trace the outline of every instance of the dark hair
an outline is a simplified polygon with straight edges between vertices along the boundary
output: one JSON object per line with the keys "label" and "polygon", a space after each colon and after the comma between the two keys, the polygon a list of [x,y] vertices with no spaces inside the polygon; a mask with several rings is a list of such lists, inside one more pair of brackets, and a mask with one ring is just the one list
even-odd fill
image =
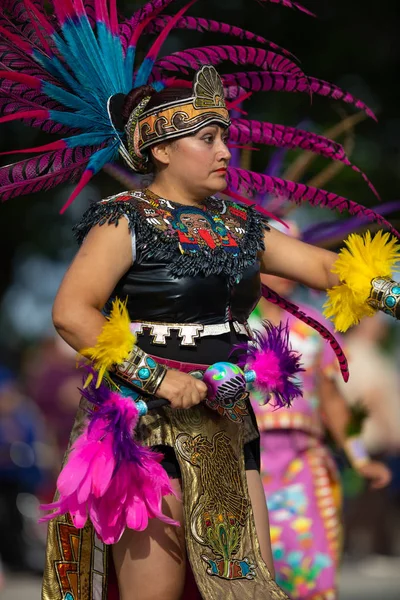
{"label": "dark hair", "polygon": [[147,96],[152,96],[146,107],[146,111],[154,108],[161,107],[166,103],[190,97],[192,93],[191,89],[181,88],[167,88],[157,93],[152,86],[146,85],[130,91],[125,97],[124,104],[123,102],[121,113],[124,124],[126,124],[134,108]]}
{"label": "dark hair", "polygon": [[[191,89],[181,88],[167,88],[157,93],[153,86],[143,85],[130,91],[127,95],[122,97],[119,102],[115,102],[112,107],[113,119],[114,123],[118,121],[122,124],[121,130],[125,127],[133,110],[146,96],[151,96],[145,110],[161,107],[167,103],[191,97]],[[147,173],[154,173],[156,166],[151,153],[148,148],[146,151],[149,157]]]}

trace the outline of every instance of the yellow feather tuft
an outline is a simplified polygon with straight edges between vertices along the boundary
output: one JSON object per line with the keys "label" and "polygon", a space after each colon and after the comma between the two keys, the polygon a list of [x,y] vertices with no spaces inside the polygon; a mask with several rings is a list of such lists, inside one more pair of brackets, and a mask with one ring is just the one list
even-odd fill
{"label": "yellow feather tuft", "polygon": [[95,346],[90,348],[85,348],[79,352],[84,356],[90,358],[94,368],[98,371],[98,375],[96,387],[99,387],[105,374],[114,364],[118,364],[124,362],[129,355],[136,342],[136,336],[130,331],[130,318],[126,306],[126,302],[116,299],[113,303],[111,312],[98,337]]}
{"label": "yellow feather tuft", "polygon": [[341,284],[327,291],[328,299],[324,307],[324,315],[333,321],[336,330],[343,332],[360,321],[365,316],[372,316],[376,311],[367,303],[371,290],[371,281],[377,277],[393,277],[393,265],[400,260],[400,246],[397,240],[388,233],[380,231],[372,238],[371,234],[368,230],[365,235],[351,234],[345,242],[347,248],[342,248],[331,272],[338,274]]}

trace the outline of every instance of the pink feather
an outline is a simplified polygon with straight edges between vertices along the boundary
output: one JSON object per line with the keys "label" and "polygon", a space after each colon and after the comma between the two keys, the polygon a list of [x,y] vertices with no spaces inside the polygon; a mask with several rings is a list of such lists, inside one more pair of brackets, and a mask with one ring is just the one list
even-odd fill
{"label": "pink feather", "polygon": [[104,23],[107,25],[109,24],[108,17],[107,7],[107,3],[106,0],[95,0],[95,4],[96,20],[97,21]]}
{"label": "pink feather", "polygon": [[110,0],[110,25],[111,33],[116,36],[118,35],[119,29],[117,6],[116,0]]}
{"label": "pink feather", "polygon": [[74,0],[74,6],[76,14],[79,18],[86,17],[87,17],[87,14],[86,9],[84,4],[84,0]]}
{"label": "pink feather", "polygon": [[[115,436],[133,434],[138,418],[138,411],[132,399],[108,390],[105,393],[103,388],[98,412],[92,413],[92,418],[72,446],[68,459],[57,481],[57,486],[60,496],[59,500],[41,508],[48,511],[55,511],[40,520],[44,521],[69,512],[76,528],[83,528],[89,517],[98,536],[107,544],[114,544],[120,539],[126,527],[141,531],[147,527],[149,518],[158,518],[171,525],[180,525],[162,513],[162,503],[163,497],[174,493],[167,474],[160,463],[162,455],[145,448],[135,449],[131,459],[124,457],[130,455],[117,453],[114,446]],[[124,436],[124,448],[137,448],[133,439],[126,441]],[[119,420],[123,418],[124,434],[118,428]]]}
{"label": "pink feather", "polygon": [[75,12],[72,0],[53,0],[53,4],[57,18],[60,24],[63,25],[65,21],[69,18],[73,17]]}
{"label": "pink feather", "polygon": [[36,77],[26,74],[12,71],[8,71],[0,70],[0,80],[1,78],[5,79],[26,85],[31,88],[36,89],[41,89],[42,85],[42,81]]}
{"label": "pink feather", "polygon": [[27,8],[28,9],[32,12],[37,19],[40,24],[49,36],[52,36],[55,32],[54,28],[41,12],[35,7],[31,1],[32,0],[24,0],[24,2]]}
{"label": "pink feather", "polygon": [[281,219],[259,205],[255,205],[254,201],[248,199],[236,192],[231,189],[226,188],[223,192],[226,195],[248,206],[254,206],[256,207],[257,211],[265,216],[274,220],[280,223],[289,230],[289,225]]}
{"label": "pink feather", "polygon": [[255,371],[256,375],[257,388],[264,389],[267,393],[272,389],[276,389],[279,391],[282,385],[282,375],[279,360],[275,353],[271,350],[269,350],[258,354],[256,359],[249,364],[249,368]]}
{"label": "pink feather", "polygon": [[33,118],[44,119],[49,119],[49,110],[38,109],[40,110],[34,110],[28,111],[30,110],[20,111],[4,116],[0,118],[0,123],[10,122],[21,119],[29,119]]}
{"label": "pink feather", "polygon": [[92,178],[94,174],[91,170],[85,170],[80,179],[77,185],[65,204],[60,210],[60,214],[63,214],[74,201],[75,199],[87,184]]}
{"label": "pink feather", "polygon": [[24,0],[25,5],[29,11],[34,16],[31,19],[31,23],[40,42],[44,50],[48,55],[52,54],[52,51],[46,39],[36,21],[35,16],[38,14],[33,4],[28,0]]}
{"label": "pink feather", "polygon": [[19,36],[10,32],[6,29],[4,27],[0,26],[0,34],[7,38],[19,48],[25,52],[30,56],[31,55],[33,50],[31,45],[27,42],[25,41]]}
{"label": "pink feather", "polygon": [[162,46],[170,32],[173,28],[175,24],[183,15],[197,0],[191,0],[188,4],[181,9],[171,20],[162,32],[158,37],[152,46],[147,54],[145,59],[152,60],[154,61],[158,55]]}
{"label": "pink feather", "polygon": [[226,106],[228,110],[237,110],[235,111],[245,114],[248,114],[244,111],[240,109],[240,104],[241,104],[252,96],[252,92],[247,92],[233,101],[231,102],[226,102]]}
{"label": "pink feather", "polygon": [[68,146],[64,140],[60,140],[41,146],[33,147],[26,149],[11,150],[7,152],[0,152],[0,156],[5,156],[5,155],[36,152],[41,152],[66,149]]}

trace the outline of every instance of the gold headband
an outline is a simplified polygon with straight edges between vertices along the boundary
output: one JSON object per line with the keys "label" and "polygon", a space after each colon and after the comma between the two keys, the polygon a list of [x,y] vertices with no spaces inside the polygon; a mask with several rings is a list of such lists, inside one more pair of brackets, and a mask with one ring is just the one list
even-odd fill
{"label": "gold headband", "polygon": [[144,150],[164,140],[177,138],[192,134],[211,123],[217,123],[224,127],[229,127],[230,123],[229,113],[225,105],[223,85],[220,76],[214,67],[210,65],[204,65],[195,75],[193,86],[193,96],[170,102],[146,111],[145,107],[150,99],[148,96],[132,113],[127,123],[126,130],[129,152],[136,167],[135,170],[144,170],[146,158],[143,154]]}

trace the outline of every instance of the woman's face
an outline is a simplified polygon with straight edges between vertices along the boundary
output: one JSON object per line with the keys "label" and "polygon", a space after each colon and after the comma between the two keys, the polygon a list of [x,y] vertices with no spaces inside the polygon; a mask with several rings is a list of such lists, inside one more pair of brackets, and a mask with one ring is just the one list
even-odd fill
{"label": "woman's face", "polygon": [[226,188],[226,172],[231,156],[230,152],[227,146],[228,130],[216,125],[208,125],[195,134],[176,140],[167,147],[168,158],[165,165],[164,176],[170,177],[174,185],[179,185],[184,189],[198,196],[207,196],[222,191]]}

